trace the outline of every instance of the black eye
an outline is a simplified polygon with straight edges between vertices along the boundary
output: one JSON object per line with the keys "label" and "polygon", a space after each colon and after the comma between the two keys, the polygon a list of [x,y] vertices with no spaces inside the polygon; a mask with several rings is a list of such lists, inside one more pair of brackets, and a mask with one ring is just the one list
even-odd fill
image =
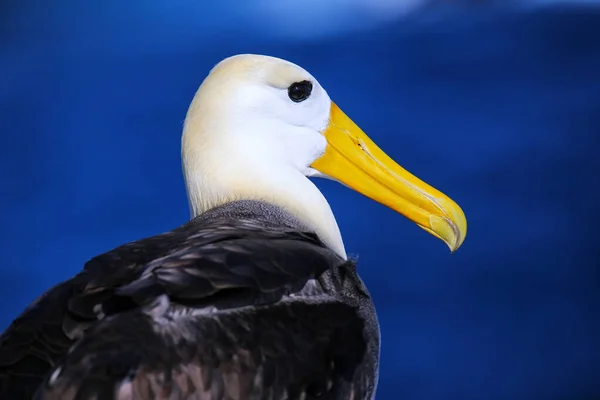
{"label": "black eye", "polygon": [[295,102],[300,102],[306,100],[310,95],[313,87],[311,81],[306,81],[296,82],[289,86],[288,91],[288,95],[291,100]]}

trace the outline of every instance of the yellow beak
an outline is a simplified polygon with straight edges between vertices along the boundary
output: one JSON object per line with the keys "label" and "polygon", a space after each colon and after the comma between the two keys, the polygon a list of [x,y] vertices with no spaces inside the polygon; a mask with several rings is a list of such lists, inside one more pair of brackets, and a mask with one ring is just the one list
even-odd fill
{"label": "yellow beak", "polygon": [[467,231],[466,217],[460,207],[448,197],[411,174],[391,159],[347,116],[332,102],[329,125],[324,134],[328,143],[325,153],[310,166],[328,176],[339,181],[362,194],[397,211],[430,233],[444,241],[452,252],[459,248],[464,241]]}

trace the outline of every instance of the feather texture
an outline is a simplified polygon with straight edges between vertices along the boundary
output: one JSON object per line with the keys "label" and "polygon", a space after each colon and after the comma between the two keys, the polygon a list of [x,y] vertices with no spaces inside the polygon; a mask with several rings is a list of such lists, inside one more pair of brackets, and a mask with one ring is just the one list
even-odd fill
{"label": "feather texture", "polygon": [[53,288],[29,306],[0,338],[0,399],[31,399],[35,392],[38,399],[223,399],[369,399],[376,383],[376,352],[379,342],[370,297],[356,274],[353,262],[344,260],[323,245],[313,233],[294,229],[287,219],[261,217],[259,212],[243,212],[243,205],[230,212],[216,211],[211,215],[196,219],[170,232],[124,245],[90,260],[79,275]]}

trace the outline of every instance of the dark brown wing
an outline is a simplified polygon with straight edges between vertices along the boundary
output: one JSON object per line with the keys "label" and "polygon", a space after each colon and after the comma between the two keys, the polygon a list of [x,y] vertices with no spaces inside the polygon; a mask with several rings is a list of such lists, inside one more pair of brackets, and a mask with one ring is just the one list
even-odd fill
{"label": "dark brown wing", "polygon": [[310,393],[330,389],[334,379],[342,379],[337,386],[352,390],[348,384],[358,362],[340,362],[352,354],[363,357],[362,320],[357,317],[353,306],[324,295],[308,302],[291,300],[286,297],[299,291],[313,278],[341,263],[340,259],[322,245],[314,235],[286,230],[276,226],[266,227],[251,220],[236,220],[198,225],[192,222],[168,233],[122,246],[89,261],[81,274],[49,291],[12,324],[0,339],[0,399],[28,398],[50,373],[50,382],[39,392],[40,398],[79,399],[130,398],[127,393],[149,398],[143,394],[154,393],[150,398],[204,398],[211,399],[280,398],[278,394]]}
{"label": "dark brown wing", "polygon": [[164,297],[143,310],[119,314],[93,327],[60,365],[44,387],[44,399],[180,399],[197,398],[210,400],[233,399],[364,399],[369,383],[360,380],[359,366],[364,356],[363,322],[352,305],[332,301],[294,302],[263,307],[253,310],[218,313],[212,316],[197,317],[169,312],[170,303]]}
{"label": "dark brown wing", "polygon": [[73,341],[64,334],[62,325],[70,297],[78,290],[77,276],[71,280],[60,284],[49,290],[27,308],[20,317],[15,320],[0,337],[0,399],[30,399],[45,375],[68,350]]}

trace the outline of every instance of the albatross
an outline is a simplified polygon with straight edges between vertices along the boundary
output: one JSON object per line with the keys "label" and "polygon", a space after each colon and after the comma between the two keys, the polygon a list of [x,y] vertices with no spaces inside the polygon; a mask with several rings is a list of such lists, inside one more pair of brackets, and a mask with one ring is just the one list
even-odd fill
{"label": "albatross", "polygon": [[336,105],[316,79],[302,67],[281,59],[258,55],[237,55],[221,61],[210,71],[193,98],[185,120],[182,138],[182,163],[192,219],[166,233],[125,244],[89,260],[78,275],[51,288],[28,306],[0,337],[0,399],[198,399],[215,400],[292,399],[373,399],[377,388],[380,348],[380,332],[376,312],[368,290],[356,272],[356,262],[348,258],[336,219],[326,199],[309,178],[320,177],[335,180],[401,214],[455,250],[463,243],[467,229],[464,213],[456,203],[394,162]]}

